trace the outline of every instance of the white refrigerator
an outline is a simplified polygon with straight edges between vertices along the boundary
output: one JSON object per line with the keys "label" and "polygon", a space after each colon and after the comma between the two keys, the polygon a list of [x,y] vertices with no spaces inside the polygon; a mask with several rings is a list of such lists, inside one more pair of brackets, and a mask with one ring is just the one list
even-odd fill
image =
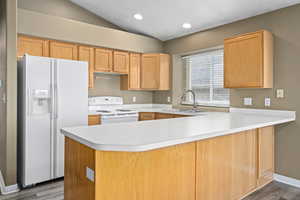
{"label": "white refrigerator", "polygon": [[24,187],[30,186],[38,183],[64,176],[64,137],[59,130],[64,127],[81,126],[88,124],[88,63],[86,62],[33,56],[25,55],[22,60],[18,62],[18,123],[18,175],[19,183]]}

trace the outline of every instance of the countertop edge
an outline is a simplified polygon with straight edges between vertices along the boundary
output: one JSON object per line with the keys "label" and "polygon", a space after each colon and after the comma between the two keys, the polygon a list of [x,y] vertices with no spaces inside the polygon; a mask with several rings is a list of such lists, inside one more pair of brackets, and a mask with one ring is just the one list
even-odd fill
{"label": "countertop edge", "polygon": [[259,123],[254,125],[237,128],[221,131],[213,132],[209,132],[206,134],[191,137],[185,138],[180,138],[173,140],[156,143],[152,144],[140,145],[128,146],[130,145],[115,145],[111,144],[111,145],[107,144],[103,145],[104,144],[97,144],[77,136],[71,133],[64,129],[61,129],[62,134],[74,140],[91,148],[95,150],[102,151],[110,151],[133,152],[141,152],[159,149],[181,144],[198,141],[215,137],[227,135],[240,132],[258,128],[280,124],[295,121],[295,117],[291,116],[292,117],[287,117],[286,119],[265,123]]}

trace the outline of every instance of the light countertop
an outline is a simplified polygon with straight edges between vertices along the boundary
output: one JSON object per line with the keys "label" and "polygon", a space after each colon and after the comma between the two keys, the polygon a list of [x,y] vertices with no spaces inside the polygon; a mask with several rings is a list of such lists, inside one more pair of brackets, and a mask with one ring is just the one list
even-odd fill
{"label": "light countertop", "polygon": [[109,151],[116,151],[135,152],[146,151],[165,147],[220,136],[257,128],[284,123],[294,121],[295,119],[295,112],[291,111],[278,111],[266,110],[244,109],[239,109],[231,108],[231,112],[203,112],[196,116],[190,117],[177,118],[156,120],[133,122],[114,124],[106,124],[94,126],[63,128],[62,133],[66,136],[96,150]]}

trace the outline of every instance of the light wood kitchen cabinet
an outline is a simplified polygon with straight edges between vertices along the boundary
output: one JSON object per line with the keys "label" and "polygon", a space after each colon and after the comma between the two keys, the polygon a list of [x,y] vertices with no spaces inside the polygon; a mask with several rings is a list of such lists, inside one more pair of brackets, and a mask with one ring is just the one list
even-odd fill
{"label": "light wood kitchen cabinet", "polygon": [[273,88],[273,37],[271,33],[265,30],[261,30],[263,31],[259,31],[238,36],[230,38],[224,40],[224,88]]}
{"label": "light wood kitchen cabinet", "polygon": [[174,115],[173,114],[163,113],[155,113],[155,119],[167,119],[174,118]]}
{"label": "light wood kitchen cabinet", "polygon": [[141,73],[141,89],[150,90],[169,90],[170,88],[170,56],[167,54],[143,54],[142,56]]}
{"label": "light wood kitchen cabinet", "polygon": [[89,64],[89,82],[89,88],[93,88],[94,86],[94,48],[87,46],[79,46],[78,55],[78,60],[83,61],[87,61]]}
{"label": "light wood kitchen cabinet", "polygon": [[88,124],[89,126],[96,125],[100,125],[101,123],[101,116],[99,115],[89,115],[88,118]]}
{"label": "light wood kitchen cabinet", "polygon": [[146,112],[140,112],[139,115],[139,121],[152,120],[166,119],[175,118],[188,117],[188,115],[171,114],[166,113],[162,113]]}
{"label": "light wood kitchen cabinet", "polygon": [[119,51],[115,50],[114,52],[113,50],[113,72],[119,73],[128,74],[129,68],[129,64],[130,62],[129,57],[129,53],[124,51]]}
{"label": "light wood kitchen cabinet", "polygon": [[154,120],[155,120],[155,113],[153,112],[140,112],[139,115],[139,121]]}
{"label": "light wood kitchen cabinet", "polygon": [[272,181],[273,180],[274,166],[274,128],[275,127],[271,126],[270,127],[266,127],[258,129],[258,186],[262,186]]}
{"label": "light wood kitchen cabinet", "polygon": [[[109,151],[95,150],[66,137],[66,148],[65,195],[65,200],[72,200],[77,197],[85,200],[88,195],[88,199],[131,200],[131,199],[158,200],[239,200],[252,193],[262,186],[257,180],[268,171],[273,174],[273,166],[274,130],[272,126],[262,128],[244,131],[227,135],[210,138],[189,143],[175,145],[147,151],[135,152]],[[95,181],[90,181],[86,176],[85,171],[87,167],[95,172]],[[86,196],[81,196],[83,190]]]}
{"label": "light wood kitchen cabinet", "polygon": [[109,49],[99,48],[95,48],[95,62],[94,71],[97,72],[112,72],[113,70],[113,51]]}
{"label": "light wood kitchen cabinet", "polygon": [[78,59],[78,46],[75,44],[61,42],[55,41],[50,41],[50,57],[63,59],[76,60]]}
{"label": "light wood kitchen cabinet", "polygon": [[188,117],[192,115],[185,115],[173,114],[173,118],[175,118]]}
{"label": "light wood kitchen cabinet", "polygon": [[128,75],[122,75],[121,77],[120,86],[121,90],[140,90],[140,76],[141,58],[141,54],[135,53],[130,53],[130,60],[129,71]]}
{"label": "light wood kitchen cabinet", "polygon": [[[94,200],[98,199],[113,200],[195,200],[195,143],[188,143],[150,151],[140,152],[97,151],[94,150],[71,139],[66,136],[65,145],[66,152],[65,161],[65,200]],[[95,172],[94,181],[90,181],[86,176],[86,171],[87,167]]]}
{"label": "light wood kitchen cabinet", "polygon": [[236,200],[241,198],[256,188],[256,183],[257,179],[256,175],[257,161],[257,137],[256,130],[249,130],[236,134],[218,137],[197,142],[196,174],[196,200],[214,200],[218,199],[231,200]]}
{"label": "light wood kitchen cabinet", "polygon": [[23,57],[25,53],[33,56],[43,56],[48,57],[49,55],[49,40],[40,39],[38,38],[20,35],[18,36],[17,53],[18,58]]}

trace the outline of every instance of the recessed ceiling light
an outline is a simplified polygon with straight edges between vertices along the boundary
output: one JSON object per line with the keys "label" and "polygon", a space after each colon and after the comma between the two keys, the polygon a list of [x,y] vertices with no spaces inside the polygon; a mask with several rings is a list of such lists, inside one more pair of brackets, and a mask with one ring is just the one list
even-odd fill
{"label": "recessed ceiling light", "polygon": [[186,29],[190,29],[192,27],[190,23],[185,23],[181,26]]}
{"label": "recessed ceiling light", "polygon": [[135,15],[134,13],[134,18],[137,20],[142,20],[143,18],[143,16],[141,14],[137,13]]}

